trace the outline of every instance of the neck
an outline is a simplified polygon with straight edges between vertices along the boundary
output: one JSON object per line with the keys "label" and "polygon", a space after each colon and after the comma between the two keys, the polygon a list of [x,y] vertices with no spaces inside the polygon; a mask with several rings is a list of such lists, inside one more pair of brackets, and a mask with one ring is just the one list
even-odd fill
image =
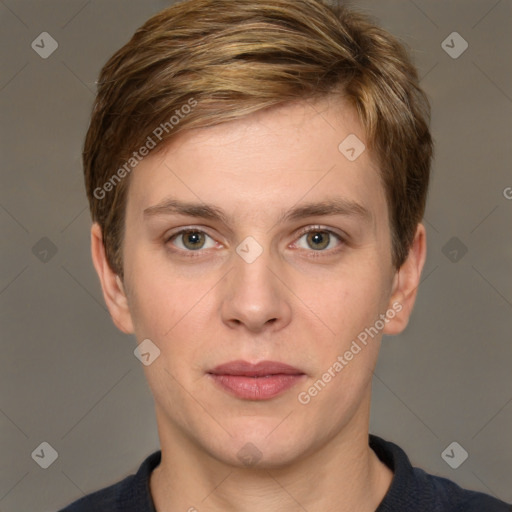
{"label": "neck", "polygon": [[[378,459],[368,443],[369,404],[365,404],[354,420],[321,447],[293,462],[284,466],[261,469],[254,467],[242,468],[227,464],[205,454],[203,450],[189,438],[174,431],[159,432],[162,450],[162,461],[151,475],[150,487],[157,512],[170,512],[176,510],[193,512],[212,511],[236,512],[316,510],[344,512],[374,512],[384,497],[391,483],[393,472]],[[361,429],[361,420],[365,420],[365,425]]]}

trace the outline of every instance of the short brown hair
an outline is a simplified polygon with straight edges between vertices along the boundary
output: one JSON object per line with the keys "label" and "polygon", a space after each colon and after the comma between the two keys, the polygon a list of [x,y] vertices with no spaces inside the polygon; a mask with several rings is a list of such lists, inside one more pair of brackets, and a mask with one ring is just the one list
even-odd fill
{"label": "short brown hair", "polygon": [[[186,0],[171,6],[151,18],[135,32],[131,40],[115,53],[102,68],[98,82],[98,90],[83,151],[85,182],[92,218],[101,226],[107,259],[113,271],[123,277],[121,253],[129,172],[138,163],[134,155],[159,134],[159,150],[180,131],[223,123],[275,105],[296,100],[320,98],[329,94],[339,94],[356,108],[366,136],[366,145],[377,158],[388,203],[393,265],[398,269],[407,257],[417,226],[424,214],[433,148],[429,127],[430,108],[426,95],[420,87],[417,72],[403,44],[364,15],[340,5],[332,6],[320,0]],[[180,122],[169,122],[172,115]]]}

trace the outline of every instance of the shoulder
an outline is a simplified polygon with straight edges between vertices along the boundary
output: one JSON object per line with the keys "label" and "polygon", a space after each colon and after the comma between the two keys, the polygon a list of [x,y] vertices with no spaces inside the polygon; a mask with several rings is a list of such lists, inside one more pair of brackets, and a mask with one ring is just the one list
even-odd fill
{"label": "shoulder", "polygon": [[58,512],[154,512],[154,507],[150,493],[149,482],[150,475],[153,469],[160,463],[161,457],[161,451],[156,451],[147,457],[143,462],[136,473],[128,476],[122,480],[114,484],[86,495],[63,508]]}
{"label": "shoulder", "polygon": [[418,468],[414,468],[414,472],[417,482],[418,489],[426,502],[432,503],[432,511],[447,512],[508,512],[512,511],[512,506],[490,495],[481,492],[465,489],[449,479],[429,474]]}
{"label": "shoulder", "polygon": [[104,511],[119,511],[119,502],[124,499],[123,497],[129,494],[133,483],[134,475],[130,475],[121,481],[117,483],[86,495],[70,504],[59,512],[84,512],[93,510]]}
{"label": "shoulder", "polygon": [[448,479],[430,474],[419,468],[413,467],[404,451],[397,445],[370,434],[370,445],[381,461],[393,470],[394,474],[391,485],[376,512],[485,512],[512,512],[512,506],[487,494],[462,488],[454,482]]}

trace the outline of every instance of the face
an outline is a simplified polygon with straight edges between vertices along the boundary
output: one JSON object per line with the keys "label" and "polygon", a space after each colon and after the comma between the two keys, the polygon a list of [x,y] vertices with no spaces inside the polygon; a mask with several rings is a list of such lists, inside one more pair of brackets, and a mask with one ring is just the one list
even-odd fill
{"label": "face", "polygon": [[[132,173],[128,196],[124,243],[124,282],[118,294],[106,292],[106,299],[115,322],[124,332],[134,332],[139,343],[148,338],[160,351],[160,356],[144,369],[155,400],[160,437],[179,438],[202,454],[239,466],[256,459],[267,468],[296,460],[349,433],[367,432],[371,381],[382,334],[399,332],[406,324],[412,295],[405,296],[391,261],[391,240],[386,199],[375,160],[367,149],[354,160],[341,142],[352,133],[364,142],[364,133],[354,110],[338,99],[326,98],[315,103],[301,102],[278,107],[214,127],[183,132],[161,153],[147,156]],[[266,364],[250,366],[263,361],[286,364],[287,368]],[[220,367],[233,361],[247,363]]]}

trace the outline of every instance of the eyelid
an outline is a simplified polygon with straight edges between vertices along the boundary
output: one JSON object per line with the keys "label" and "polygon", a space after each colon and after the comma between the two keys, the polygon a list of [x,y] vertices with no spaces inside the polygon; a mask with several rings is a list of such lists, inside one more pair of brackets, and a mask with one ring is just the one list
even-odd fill
{"label": "eyelid", "polygon": [[[334,236],[341,244],[346,243],[346,236],[341,234],[326,226],[318,225],[311,225],[300,229],[296,234],[295,232],[293,246],[301,237],[310,232],[314,232],[318,231],[327,233]],[[204,234],[209,237],[217,243],[220,243],[203,228],[205,227],[197,226],[185,226],[180,228],[176,231],[170,234],[165,236],[165,242],[168,243],[176,237],[185,233],[194,232],[199,232]],[[180,248],[175,247],[174,249],[176,252],[196,254],[197,255],[210,249],[185,250]],[[306,252],[310,252],[319,255],[322,253],[332,253],[339,249],[339,247],[334,249],[317,251],[304,249]]]}
{"label": "eyelid", "polygon": [[311,225],[300,229],[295,236],[299,236],[299,237],[307,233],[317,231],[327,232],[336,236],[341,239],[344,239],[345,236],[341,234],[329,227],[320,225]]}
{"label": "eyelid", "polygon": [[[346,243],[347,236],[339,233],[331,228],[325,226],[317,225],[313,225],[300,229],[295,236],[296,240],[292,243],[295,244],[298,239],[302,238],[302,236],[311,232],[325,232],[333,236],[342,244]],[[318,255],[325,253],[329,254],[339,250],[339,247],[333,249],[320,251],[316,251],[312,249],[305,251],[314,253]]]}
{"label": "eyelid", "polygon": [[[213,240],[218,243],[216,239],[206,231],[204,227],[194,226],[187,226],[179,228],[177,231],[175,231],[170,234],[166,234],[164,238],[166,243],[168,243],[175,238],[186,233],[194,232],[198,232],[203,234],[207,236]],[[183,249],[177,248],[178,251],[186,252],[192,252],[196,253],[206,250],[204,249],[199,249],[195,251],[190,250],[188,251],[184,251]]]}
{"label": "eyelid", "polygon": [[166,233],[164,237],[166,241],[168,241],[174,237],[180,234],[182,234],[186,232],[201,232],[206,234],[210,236],[207,231],[205,231],[204,227],[196,226],[183,226],[174,231],[170,233]]}

